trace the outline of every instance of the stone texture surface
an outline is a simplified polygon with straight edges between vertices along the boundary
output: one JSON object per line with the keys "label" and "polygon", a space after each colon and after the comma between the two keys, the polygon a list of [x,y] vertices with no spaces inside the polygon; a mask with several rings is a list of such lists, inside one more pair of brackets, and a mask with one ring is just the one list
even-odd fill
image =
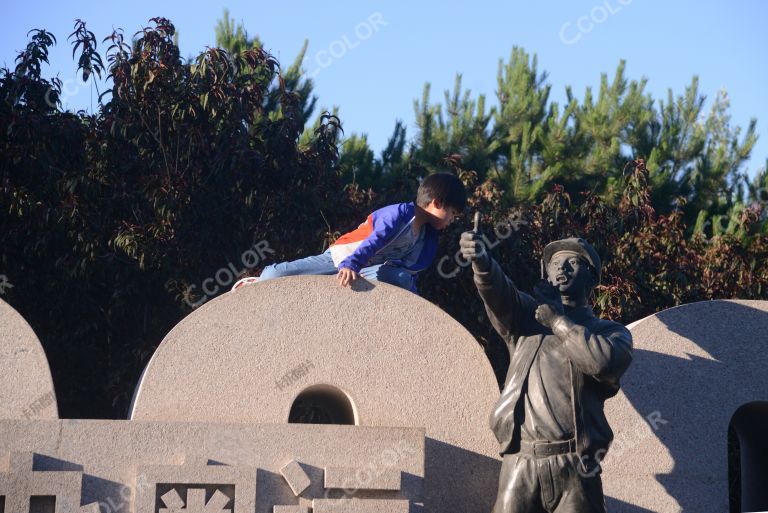
{"label": "stone texture surface", "polygon": [[275,506],[273,512],[274,513],[310,513],[310,508],[305,506]]}
{"label": "stone texture surface", "polygon": [[399,500],[377,500],[361,501],[357,500],[343,501],[328,499],[314,499],[312,513],[409,513],[409,505],[407,501]]}
{"label": "stone texture surface", "polygon": [[608,508],[613,513],[673,513],[677,512],[720,513],[729,510],[728,493],[727,430],[734,413],[743,404],[768,399],[768,301],[733,300],[694,303],[666,310],[630,325],[635,347],[634,360],[623,380],[622,390],[617,397],[606,402],[606,414],[615,433],[615,441],[605,460],[603,476]]}
{"label": "stone texture surface", "polygon": [[[83,475],[81,471],[73,469],[45,472],[33,472],[33,453],[27,451],[7,453],[8,465],[4,472],[0,471],[0,495],[4,498],[3,513],[27,513],[34,509],[33,504],[35,500],[47,501],[44,508],[48,507],[52,501],[54,508],[50,513],[89,513],[93,505],[85,506],[81,512],[80,499],[80,493]],[[55,496],[55,501],[48,500],[51,496]]]}
{"label": "stone texture surface", "polygon": [[50,369],[43,349],[37,337],[29,325],[18,312],[0,299],[0,419],[23,418],[57,419],[58,415],[57,406]]}
{"label": "stone texture surface", "polygon": [[164,339],[145,370],[134,397],[131,418],[137,420],[287,422],[294,398],[311,385],[326,385],[342,391],[352,403],[356,423],[361,426],[409,426],[426,428],[426,510],[435,512],[456,511],[468,513],[489,511],[495,496],[500,465],[497,446],[488,425],[488,416],[500,392],[489,363],[475,339],[455,320],[429,302],[409,292],[387,284],[358,281],[352,289],[339,287],[332,276],[310,276],[283,278],[247,286],[210,301],[181,321]]}
{"label": "stone texture surface", "polygon": [[[97,501],[104,511],[124,513],[160,513],[160,509],[176,510],[180,503],[192,503],[191,513],[202,507],[209,513],[224,513],[234,505],[232,513],[251,512],[262,513],[271,513],[275,505],[304,506],[294,495],[279,470],[293,460],[301,462],[312,483],[303,494],[307,502],[320,498],[367,501],[400,500],[416,508],[423,503],[424,455],[424,429],[294,424],[244,424],[86,420],[0,420],[0,495],[7,495],[5,513],[27,513],[28,509],[21,510],[15,504],[28,504],[29,495],[57,495],[57,503],[73,511]],[[332,494],[324,489],[322,469],[326,467],[368,467],[385,471],[395,469],[404,476],[400,490],[389,492],[355,490],[342,494]],[[395,462],[383,457],[391,450],[401,455]]]}
{"label": "stone texture surface", "polygon": [[371,469],[364,467],[353,468],[349,467],[325,467],[324,480],[325,488],[330,489],[354,489],[377,490],[399,490],[401,486],[401,477],[400,472],[396,469]]}

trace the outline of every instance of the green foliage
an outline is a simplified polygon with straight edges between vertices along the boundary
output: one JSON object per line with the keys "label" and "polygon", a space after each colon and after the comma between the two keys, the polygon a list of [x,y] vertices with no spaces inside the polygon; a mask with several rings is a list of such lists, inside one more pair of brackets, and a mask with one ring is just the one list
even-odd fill
{"label": "green foliage", "polygon": [[[338,121],[322,116],[308,145],[297,144],[305,124],[299,94],[287,88],[275,60],[258,46],[233,54],[218,48],[208,49],[190,62],[183,62],[174,41],[175,27],[166,19],[154,18],[129,47],[119,31],[106,38],[110,86],[96,115],[57,111],[59,84],[41,79],[40,68],[54,37],[37,30],[14,70],[0,70],[0,146],[5,157],[0,164],[0,246],[0,266],[15,286],[8,298],[36,328],[48,351],[59,390],[67,390],[60,405],[65,415],[85,417],[122,414],[144,362],[165,333],[202,298],[201,282],[231,261],[242,267],[240,255],[261,239],[284,258],[320,251],[327,226],[320,215],[321,209],[334,226],[349,217],[347,195],[336,174]],[[79,68],[96,72],[98,62],[93,35],[78,22],[73,44],[80,51]]]}
{"label": "green foliage", "polygon": [[[430,103],[430,83],[426,84],[421,98],[414,103],[418,131],[400,166],[432,170],[440,166],[444,155],[459,155],[464,168],[474,170],[481,181],[492,176],[502,188],[505,203],[515,205],[539,201],[556,183],[572,194],[589,189],[608,201],[618,202],[623,186],[622,168],[625,162],[638,157],[646,160],[649,171],[649,183],[652,205],[658,212],[668,214],[681,206],[686,224],[693,227],[702,210],[707,216],[726,215],[751,191],[755,191],[760,185],[748,183],[744,168],[757,138],[754,119],[742,135],[740,127],[731,127],[727,93],[719,92],[708,115],[701,113],[706,99],[698,90],[698,78],[694,77],[682,96],[675,97],[670,89],[666,101],[656,101],[645,90],[648,79],[628,80],[625,76],[625,63],[621,60],[612,79],[603,73],[597,94],[587,87],[581,102],[576,99],[570,87],[566,88],[566,106],[551,101],[546,72],[538,72],[538,59],[515,46],[506,62],[500,60],[497,78],[496,104],[488,106],[485,97],[463,89],[458,74],[453,91],[445,91],[443,103]],[[346,166],[377,171],[376,163],[361,165],[351,162],[356,158],[369,158],[359,144],[345,161]]]}
{"label": "green foliage", "polygon": [[215,28],[216,46],[227,51],[229,54],[238,54],[254,48],[261,48],[262,44],[258,36],[250,38],[242,22],[236,24],[234,19],[230,17],[228,9],[224,9],[222,18],[218,20]]}
{"label": "green foliage", "polygon": [[[305,40],[302,48],[290,67],[281,73],[279,83],[274,84],[266,98],[266,111],[274,117],[282,116],[280,98],[281,90],[286,89],[297,95],[299,102],[302,121],[305,125],[312,115],[316,106],[317,98],[312,94],[313,82],[311,78],[304,77],[301,65],[305,57],[309,41]],[[223,18],[218,20],[215,29],[217,47],[227,51],[229,55],[238,55],[253,49],[261,49],[263,45],[258,36],[250,38],[242,22],[235,24],[234,19],[230,18],[228,9],[224,9]]]}
{"label": "green foliage", "polygon": [[[35,30],[13,69],[0,69],[0,248],[0,270],[14,286],[3,297],[22,313],[40,336],[52,365],[63,417],[123,417],[138,376],[161,338],[195,306],[229,288],[223,283],[210,293],[200,285],[231,265],[241,268],[242,253],[262,241],[269,245],[269,262],[253,262],[253,274],[267,263],[316,254],[380,205],[413,200],[419,179],[437,170],[454,170],[469,188],[471,209],[482,211],[484,231],[496,242],[492,252],[520,287],[527,291],[539,276],[539,257],[547,241],[577,234],[594,242],[605,262],[603,283],[594,295],[598,313],[626,322],[683,302],[720,298],[765,298],[768,275],[761,264],[768,256],[765,204],[768,181],[765,169],[748,183],[741,170],[755,142],[754,122],[744,134],[730,126],[727,97],[721,93],[707,118],[700,114],[704,102],[695,79],[683,96],[656,103],[644,90],[646,80],[626,81],[623,61],[611,81],[603,75],[596,97],[589,88],[580,103],[568,89],[566,106],[549,102],[550,89],[536,59],[517,47],[499,67],[496,106],[462,88],[460,74],[441,104],[431,104],[429,83],[415,103],[417,135],[409,142],[403,122],[397,121],[385,150],[375,156],[364,133],[344,135],[335,110],[310,120],[316,104],[312,83],[300,69],[308,44],[286,71],[226,13],[217,28],[217,45],[188,60],[180,59],[175,27],[165,18],[155,18],[127,44],[120,30],[108,36],[104,67],[94,35],[78,20],[71,38],[79,71],[86,77],[106,72],[111,87],[100,95],[98,113],[60,111],[61,81],[43,78],[41,69],[56,38],[43,30]],[[469,226],[456,224],[442,238],[436,264],[419,278],[422,294],[459,320],[484,345],[500,379],[504,378],[506,353],[487,321],[469,272],[455,264],[458,235]]]}
{"label": "green foliage", "polygon": [[[768,237],[759,222],[765,210],[759,205],[745,207],[724,232],[711,238],[686,235],[687,227],[682,209],[677,209],[666,215],[658,214],[651,205],[649,174],[644,161],[637,160],[623,168],[622,191],[617,202],[609,202],[590,190],[572,195],[559,185],[545,192],[542,201],[521,207],[504,206],[504,191],[492,177],[478,184],[476,172],[461,172],[472,193],[469,210],[482,212],[481,227],[491,247],[491,253],[521,290],[531,290],[540,275],[539,259],[547,242],[565,237],[580,236],[592,242],[603,260],[603,283],[595,290],[594,305],[599,315],[628,323],[667,308],[689,302],[724,298],[765,299],[768,295],[768,271],[760,264],[768,259]],[[460,233],[469,228],[469,222],[449,228],[449,233],[441,239],[441,248],[436,265],[425,273],[420,286],[426,298],[442,307],[472,332],[485,348],[502,384],[506,371],[507,355],[502,342],[488,323],[481,300],[477,296],[470,270],[461,269],[454,258]]]}

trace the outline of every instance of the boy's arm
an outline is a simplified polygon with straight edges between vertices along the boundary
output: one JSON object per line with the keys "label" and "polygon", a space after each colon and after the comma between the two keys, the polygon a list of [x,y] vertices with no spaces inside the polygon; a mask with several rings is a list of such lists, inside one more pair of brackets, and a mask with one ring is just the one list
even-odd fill
{"label": "boy's arm", "polygon": [[393,206],[394,210],[390,210],[386,208],[377,210],[371,214],[372,222],[373,226],[371,232],[354,251],[353,253],[339,263],[338,268],[340,269],[347,268],[359,274],[360,269],[367,266],[372,257],[392,239],[402,227],[404,221],[407,216],[402,205],[400,206]]}

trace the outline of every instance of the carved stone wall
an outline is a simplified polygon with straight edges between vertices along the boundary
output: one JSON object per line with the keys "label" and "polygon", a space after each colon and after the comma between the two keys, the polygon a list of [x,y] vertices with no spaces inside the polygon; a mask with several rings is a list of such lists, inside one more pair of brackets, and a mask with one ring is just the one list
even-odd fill
{"label": "carved stone wall", "polygon": [[278,279],[247,286],[210,301],[180,322],[163,340],[146,368],[134,398],[131,419],[140,420],[260,422],[287,423],[296,400],[309,390],[318,390],[326,404],[336,402],[338,413],[327,413],[344,419],[344,404],[351,404],[351,418],[357,426],[392,426],[426,428],[426,465],[425,504],[428,511],[441,512],[488,513],[496,494],[500,464],[497,444],[488,426],[488,416],[500,393],[491,366],[477,342],[463,326],[430,302],[398,287],[359,280],[352,289],[339,287],[333,276],[303,276]]}
{"label": "carved stone wall", "polygon": [[274,511],[301,511],[314,506],[314,511],[342,511],[344,507],[360,505],[359,511],[396,512],[418,511],[423,502],[424,460],[424,430],[411,428],[381,428],[329,425],[285,424],[253,424],[93,420],[60,420],[48,421],[0,420],[0,453],[8,457],[4,464],[0,461],[0,495],[4,503],[4,513],[29,513],[38,502],[52,513],[80,512],[103,513],[270,513]]}

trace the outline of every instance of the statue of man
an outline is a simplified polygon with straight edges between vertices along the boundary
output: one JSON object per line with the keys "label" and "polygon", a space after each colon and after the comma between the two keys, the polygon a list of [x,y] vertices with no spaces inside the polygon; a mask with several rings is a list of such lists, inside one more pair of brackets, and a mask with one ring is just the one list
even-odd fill
{"label": "statue of man", "polygon": [[494,513],[605,513],[606,509],[602,488],[600,463],[614,437],[603,412],[604,401],[619,392],[619,379],[632,360],[632,336],[621,324],[596,318],[588,302],[591,290],[600,282],[601,261],[593,247],[580,237],[555,241],[545,247],[542,263],[547,275],[533,290],[535,298],[518,290],[484,248],[478,230],[462,233],[460,243],[462,256],[472,263],[475,283],[491,323],[507,344],[510,355],[510,364],[501,396],[490,417],[491,428],[499,442],[503,459]]}

